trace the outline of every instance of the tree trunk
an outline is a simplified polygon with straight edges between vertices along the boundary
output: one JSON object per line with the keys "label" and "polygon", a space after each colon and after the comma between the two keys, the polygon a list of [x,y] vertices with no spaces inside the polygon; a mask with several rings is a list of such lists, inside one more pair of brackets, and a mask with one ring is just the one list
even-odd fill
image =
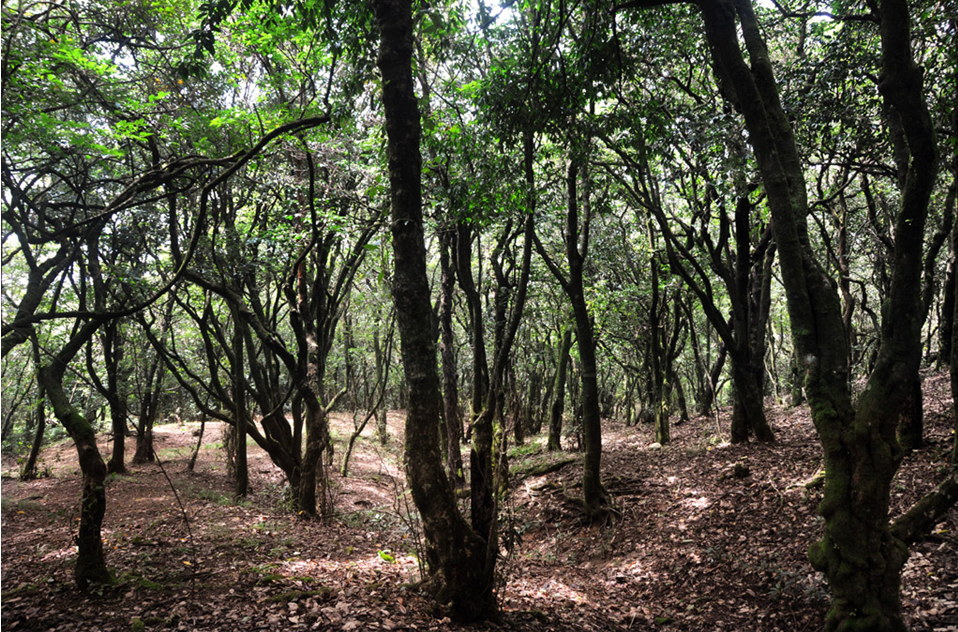
{"label": "tree trunk", "polygon": [[[587,255],[591,212],[588,188],[584,195],[582,219],[580,228],[579,213],[578,185],[579,169],[577,159],[569,159],[567,174],[567,222],[565,240],[570,272],[566,290],[572,304],[581,372],[582,435],[584,444],[583,483],[583,499],[585,511],[588,516],[596,516],[609,501],[601,482],[601,454],[602,448],[600,407],[597,376],[596,345],[592,322],[584,296],[583,266]],[[585,178],[588,185],[588,173]]]}
{"label": "tree trunk", "polygon": [[[36,465],[42,446],[46,423],[46,399],[45,388],[37,376],[37,391],[35,403],[34,417],[36,421],[36,427],[33,441],[29,455],[20,473],[20,480],[31,480],[37,477]],[[33,347],[34,365],[34,370],[39,371],[42,365],[39,344],[35,334],[31,334],[30,339]]]}
{"label": "tree trunk", "polygon": [[45,417],[46,413],[45,402],[46,397],[43,387],[39,386],[36,401],[36,408],[34,414],[36,421],[36,427],[33,440],[30,451],[19,476],[20,480],[34,480],[37,476],[37,463],[42,446],[45,432],[46,421]]}
{"label": "tree trunk", "polygon": [[649,245],[651,255],[649,268],[650,272],[651,304],[649,311],[649,323],[650,337],[649,356],[651,372],[650,378],[651,384],[650,395],[655,431],[655,442],[664,446],[670,443],[669,407],[665,397],[665,371],[663,366],[666,360],[662,337],[661,290],[659,286],[659,263],[656,253],[655,237],[651,217],[647,221]]}
{"label": "tree trunk", "polygon": [[472,226],[463,222],[457,226],[457,263],[456,270],[459,283],[465,297],[469,315],[469,324],[472,335],[472,352],[473,357],[472,374],[473,379],[471,405],[471,421],[480,413],[484,404],[489,379],[484,337],[482,298],[477,288],[472,272]]}
{"label": "tree trunk", "polygon": [[[718,78],[725,94],[743,114],[768,197],[796,348],[805,374],[806,391],[825,455],[826,483],[820,511],[825,520],[825,535],[808,553],[813,566],[827,575],[832,593],[832,606],[826,619],[826,631],[904,632],[899,591],[901,570],[908,550],[889,530],[888,517],[890,484],[901,458],[895,434],[899,421],[908,411],[908,395],[901,383],[909,384],[919,368],[921,323],[915,308],[920,299],[921,256],[928,203],[937,170],[935,133],[921,95],[922,79],[909,48],[909,16],[905,0],[881,1],[882,69],[880,92],[903,119],[911,157],[896,226],[893,276],[882,326],[882,345],[877,364],[854,410],[848,385],[848,359],[841,305],[833,286],[814,257],[807,230],[808,205],[802,166],[788,119],[779,100],[770,58],[750,3],[746,0],[703,0],[699,3]],[[748,50],[750,65],[743,59],[735,17],[741,21],[741,35]]]}
{"label": "tree trunk", "polygon": [[[385,395],[388,385],[383,381],[383,402],[375,409],[376,425],[376,434],[380,445],[384,446],[388,444],[389,436],[387,422],[387,406]],[[377,378],[381,380],[387,369],[384,360],[384,353],[380,341],[378,328],[373,331],[373,345]]]}
{"label": "tree trunk", "polygon": [[[75,541],[78,553],[75,568],[75,580],[80,590],[85,592],[92,583],[112,583],[113,579],[106,565],[101,534],[102,523],[106,508],[105,482],[107,469],[98,449],[93,427],[71,403],[61,383],[68,362],[63,355],[72,356],[69,352],[58,356],[39,370],[39,380],[47,394],[55,415],[73,439],[77,451],[80,468],[83,477],[79,529]],[[92,336],[91,326],[87,325],[87,330]],[[83,332],[76,337],[84,337]]]}
{"label": "tree trunk", "polygon": [[553,388],[554,398],[550,410],[550,418],[548,442],[548,451],[561,451],[562,424],[565,404],[565,392],[570,352],[572,343],[572,327],[565,325],[557,356],[557,366]]}
{"label": "tree trunk", "polygon": [[200,426],[197,438],[197,443],[188,463],[188,471],[193,472],[194,470],[199,451],[201,449],[205,432],[205,426],[207,419],[207,415],[205,413],[201,413]]}
{"label": "tree trunk", "polygon": [[924,441],[923,396],[921,379],[917,369],[914,375],[907,380],[905,384],[896,387],[905,390],[907,398],[903,405],[905,411],[898,428],[898,438],[901,449],[906,454],[916,449],[923,447]]}
{"label": "tree trunk", "polygon": [[160,397],[163,385],[164,366],[159,355],[157,353],[148,369],[144,387],[142,389],[139,421],[137,425],[136,448],[132,463],[137,464],[151,462],[155,460],[153,437],[153,428],[158,411]]}
{"label": "tree trunk", "polygon": [[755,378],[754,372],[750,370],[749,361],[732,356],[731,361],[734,391],[733,412],[731,428],[731,443],[748,443],[749,435],[753,428],[768,428],[765,416],[762,391]]}
{"label": "tree trunk", "polygon": [[455,495],[443,468],[438,435],[441,402],[435,345],[431,324],[431,301],[426,271],[421,192],[420,118],[411,74],[412,34],[412,8],[410,0],[374,0],[373,7],[381,38],[377,65],[381,70],[390,183],[394,264],[393,291],[400,336],[405,377],[409,392],[406,422],[405,460],[407,476],[413,498],[422,518],[429,580],[440,603],[449,604],[451,616],[460,621],[477,620],[491,615],[497,610],[491,570],[487,564],[485,542],[475,534],[459,512]]}
{"label": "tree trunk", "polygon": [[124,352],[124,339],[120,324],[116,321],[111,321],[104,326],[102,336],[103,355],[107,374],[106,394],[111,418],[111,426],[113,435],[112,454],[107,466],[108,473],[126,473],[125,460],[125,442],[128,410],[125,397],[121,392],[122,386],[121,365]]}
{"label": "tree trunk", "polygon": [[325,477],[323,454],[330,442],[326,414],[319,400],[314,396],[308,394],[304,396],[305,411],[306,443],[302,463],[298,488],[296,493],[298,494],[297,507],[307,516],[314,517],[325,513],[325,488],[323,488],[319,503],[317,503],[317,488]]}
{"label": "tree trunk", "polygon": [[247,454],[247,417],[245,392],[246,388],[244,360],[244,342],[240,324],[238,310],[234,310],[234,315],[232,381],[235,427],[234,462],[234,495],[240,498],[245,498],[249,490],[249,480]]}
{"label": "tree trunk", "polygon": [[455,284],[455,271],[451,254],[455,249],[455,234],[448,230],[440,232],[441,297],[440,302],[440,348],[442,360],[443,397],[445,414],[447,467],[450,479],[457,485],[464,483],[463,467],[460,446],[462,435],[462,418],[459,407],[458,379],[453,330],[453,303]]}
{"label": "tree trunk", "polygon": [[956,293],[955,289],[956,279],[956,254],[954,247],[955,235],[958,231],[958,222],[952,232],[952,246],[943,283],[943,295],[941,307],[941,318],[939,352],[936,366],[939,370],[949,365],[952,353],[953,343],[955,301]]}
{"label": "tree trunk", "polygon": [[727,358],[728,350],[727,345],[721,343],[718,350],[718,354],[709,371],[702,399],[699,403],[698,408],[700,414],[706,415],[710,413],[715,400],[718,384]]}

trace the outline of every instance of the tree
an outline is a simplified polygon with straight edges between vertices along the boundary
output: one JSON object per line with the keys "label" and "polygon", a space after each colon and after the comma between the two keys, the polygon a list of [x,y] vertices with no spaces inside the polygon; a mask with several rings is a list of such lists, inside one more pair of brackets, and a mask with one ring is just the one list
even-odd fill
{"label": "tree", "polygon": [[[537,241],[537,248],[570,300],[575,321],[577,346],[582,367],[582,396],[584,449],[583,487],[583,500],[585,513],[591,517],[599,515],[610,502],[601,482],[601,418],[598,387],[595,336],[591,317],[586,303],[583,272],[584,263],[588,254],[592,213],[592,201],[589,197],[588,186],[581,200],[578,193],[579,170],[579,156],[573,156],[568,160],[566,181],[567,189],[567,203],[566,226],[564,237],[568,273],[563,272],[553,261],[541,243]],[[580,221],[579,209],[580,201],[583,209]]]}
{"label": "tree", "polygon": [[[825,536],[809,550],[813,565],[827,574],[833,597],[826,628],[830,630],[904,630],[899,593],[901,569],[908,551],[891,533],[888,522],[889,488],[902,456],[896,438],[898,422],[907,412],[907,397],[893,384],[918,372],[920,322],[913,307],[919,299],[920,258],[928,200],[937,168],[934,132],[921,95],[922,81],[910,53],[908,8],[904,0],[883,0],[875,17],[881,22],[883,75],[880,86],[884,100],[906,120],[906,134],[911,155],[906,186],[896,224],[896,244],[891,293],[882,326],[882,345],[877,364],[855,410],[848,386],[848,357],[839,299],[811,249],[806,220],[808,212],[805,179],[792,130],[780,101],[769,54],[751,4],[743,0],[704,0],[698,3],[722,92],[743,115],[768,198],[796,347],[804,363],[805,387],[825,454],[826,486],[820,511],[825,519]],[[749,62],[743,56],[735,29],[741,26]]]}
{"label": "tree", "polygon": [[407,409],[405,455],[406,471],[415,503],[422,517],[430,579],[440,603],[448,603],[454,616],[461,620],[472,620],[488,616],[496,610],[491,573],[486,554],[486,542],[476,534],[459,512],[454,492],[443,468],[438,436],[441,407],[435,345],[431,323],[431,302],[426,273],[421,190],[420,115],[414,91],[411,68],[412,50],[412,7],[409,0],[375,0],[373,7],[380,34],[380,46],[377,64],[382,74],[382,101],[385,110],[394,256],[393,290],[405,377],[409,392],[409,405]]}

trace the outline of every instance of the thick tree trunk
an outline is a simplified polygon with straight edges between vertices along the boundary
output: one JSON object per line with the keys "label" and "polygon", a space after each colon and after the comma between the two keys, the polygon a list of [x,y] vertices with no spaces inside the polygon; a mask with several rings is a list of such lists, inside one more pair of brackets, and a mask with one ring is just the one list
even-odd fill
{"label": "thick tree trunk", "polygon": [[[319,400],[315,396],[305,395],[304,400],[306,407],[305,419],[306,433],[306,443],[301,465],[300,476],[297,492],[298,496],[297,507],[307,516],[313,517],[326,513],[326,498],[323,483],[326,475],[323,456],[330,441],[326,414]],[[321,488],[322,494],[317,503],[317,488]]]}
{"label": "thick tree trunk", "polygon": [[764,442],[770,442],[774,440],[774,436],[769,425],[765,414],[763,389],[749,358],[737,361],[733,356],[731,363],[734,389],[734,396],[733,415],[731,429],[731,443],[744,443],[748,442],[750,434],[754,433],[757,440]]}
{"label": "thick tree trunk", "polygon": [[80,520],[78,533],[75,539],[78,551],[75,569],[75,580],[80,590],[84,591],[93,583],[112,583],[113,579],[106,565],[101,534],[102,523],[106,508],[105,482],[107,469],[98,449],[93,427],[70,402],[61,382],[67,363],[59,357],[39,370],[39,380],[46,392],[55,415],[73,439],[77,452],[83,480],[80,507]]}
{"label": "thick tree trunk", "polygon": [[455,495],[443,468],[438,435],[441,402],[435,345],[431,324],[431,301],[426,271],[421,192],[420,118],[411,75],[412,33],[412,8],[410,0],[374,0],[373,7],[381,38],[377,65],[381,69],[391,196],[394,265],[393,292],[399,328],[405,377],[409,393],[406,422],[405,463],[413,498],[422,518],[429,578],[441,604],[449,604],[452,616],[458,620],[477,620],[497,611],[491,569],[486,558],[486,543],[476,535],[459,512]]}
{"label": "thick tree trunk", "polygon": [[907,392],[907,398],[903,405],[904,415],[901,420],[898,430],[898,436],[900,447],[905,454],[924,446],[923,396],[921,379],[917,369],[914,375],[910,377],[905,384],[897,386]]}
{"label": "thick tree trunk", "polygon": [[141,418],[137,428],[136,445],[134,455],[131,461],[134,464],[141,464],[155,461],[154,450],[153,432],[154,418]]}
{"label": "thick tree trunk", "polygon": [[241,499],[247,495],[249,488],[249,481],[247,451],[247,430],[246,387],[244,358],[244,343],[239,318],[238,310],[234,310],[234,314],[232,382],[235,428],[234,461],[234,494]]}
{"label": "thick tree trunk", "polygon": [[[901,384],[910,384],[918,369],[921,323],[914,306],[919,305],[921,260],[927,205],[937,169],[935,134],[921,96],[922,78],[909,49],[909,16],[905,0],[883,0],[880,6],[883,68],[880,89],[884,98],[902,115],[911,157],[895,232],[894,270],[882,330],[882,345],[876,367],[854,410],[847,381],[848,359],[841,305],[834,288],[814,257],[807,231],[808,206],[802,167],[790,125],[779,101],[772,65],[749,0],[703,0],[699,2],[718,78],[725,94],[743,114],[768,198],[797,351],[806,376],[806,391],[825,454],[826,482],[820,511],[825,520],[825,536],[808,552],[814,567],[827,575],[832,593],[832,605],[826,621],[826,630],[893,632],[905,631],[899,593],[901,569],[908,550],[891,532],[888,525],[889,489],[901,455],[896,436],[899,421],[908,411],[908,391]],[[750,64],[744,62],[735,17],[741,21],[741,35],[748,51]]]}

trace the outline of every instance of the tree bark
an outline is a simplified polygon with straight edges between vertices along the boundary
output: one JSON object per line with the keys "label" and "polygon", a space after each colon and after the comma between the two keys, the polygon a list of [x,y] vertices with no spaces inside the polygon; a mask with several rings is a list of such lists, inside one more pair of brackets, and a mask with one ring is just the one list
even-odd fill
{"label": "tree bark", "polygon": [[[907,396],[901,386],[910,382],[918,368],[921,323],[915,307],[919,302],[922,245],[928,201],[937,170],[935,134],[921,95],[922,77],[912,58],[909,43],[909,16],[905,0],[883,0],[881,4],[882,65],[881,93],[902,116],[911,157],[895,233],[894,268],[877,365],[854,410],[848,385],[848,359],[841,305],[834,288],[812,253],[806,222],[808,207],[802,166],[792,131],[778,96],[771,61],[749,0],[703,0],[699,3],[720,86],[744,117],[768,198],[797,351],[805,374],[806,391],[825,454],[826,482],[820,512],[825,519],[825,536],[808,552],[814,567],[826,573],[832,593],[832,606],[826,619],[826,630],[904,631],[899,590],[901,569],[907,556],[907,547],[890,532],[888,521],[890,484],[901,457],[896,435],[899,420],[907,413]],[[739,19],[750,65],[744,62],[735,18]]]}
{"label": "tree bark", "polygon": [[601,416],[595,351],[596,347],[593,327],[584,293],[583,268],[588,253],[591,210],[588,189],[583,197],[582,216],[580,220],[578,184],[579,174],[579,158],[574,156],[567,161],[566,185],[567,189],[567,209],[564,239],[569,270],[568,279],[551,259],[541,244],[537,242],[537,247],[545,262],[564,290],[572,305],[581,370],[581,394],[583,461],[583,507],[587,516],[594,517],[604,511],[609,500],[601,482]]}
{"label": "tree bark", "polygon": [[554,398],[550,410],[550,418],[548,442],[548,451],[561,451],[562,424],[565,405],[565,395],[569,358],[572,342],[572,327],[566,325],[563,329],[562,337],[557,355],[557,366],[554,383]]}
{"label": "tree bark", "polygon": [[405,464],[413,499],[422,517],[429,579],[440,603],[449,604],[451,615],[461,621],[480,619],[496,613],[496,603],[491,571],[486,564],[486,544],[470,527],[459,512],[454,491],[443,469],[438,436],[441,403],[435,344],[431,324],[431,302],[426,270],[421,190],[420,118],[410,69],[413,45],[411,0],[374,0],[373,7],[381,38],[377,63],[381,70],[390,185],[394,263],[393,292],[401,343],[404,371],[409,393],[406,422]]}
{"label": "tree bark", "polygon": [[233,332],[232,375],[232,381],[235,427],[234,462],[234,496],[241,498],[245,498],[249,490],[249,479],[247,453],[247,430],[246,387],[244,359],[244,342],[240,324],[238,310],[233,310],[234,324]]}
{"label": "tree bark", "polygon": [[75,540],[78,552],[75,568],[75,581],[80,591],[86,591],[93,583],[112,583],[113,578],[106,565],[101,530],[106,508],[105,482],[107,469],[97,446],[94,428],[89,422],[70,402],[62,383],[68,363],[91,338],[101,323],[92,320],[78,330],[59,353],[38,370],[38,380],[46,392],[54,414],[72,438],[77,451],[79,464],[82,475],[82,488],[79,529]]}
{"label": "tree bark", "polygon": [[113,437],[111,458],[107,464],[108,473],[126,473],[125,458],[125,443],[128,411],[125,395],[121,393],[122,373],[121,365],[124,353],[124,338],[120,323],[116,321],[112,321],[104,325],[102,335],[103,358],[107,373],[106,396],[110,413]]}
{"label": "tree bark", "polygon": [[453,329],[453,298],[455,286],[455,271],[451,254],[455,249],[455,234],[447,230],[440,234],[440,259],[441,277],[440,322],[443,392],[447,446],[447,468],[450,479],[458,485],[464,482],[463,466],[460,446],[462,435],[462,418],[459,405],[458,380]]}
{"label": "tree bark", "polygon": [[[20,473],[20,480],[31,480],[37,477],[36,465],[42,446],[46,423],[46,395],[44,387],[38,376],[34,415],[36,420],[36,427],[33,441],[29,455]],[[42,365],[39,343],[35,333],[30,333],[30,339],[32,346],[34,365],[34,371],[38,372]]]}
{"label": "tree bark", "polygon": [[482,298],[476,286],[472,271],[472,226],[462,221],[457,228],[457,275],[460,287],[463,291],[468,309],[470,330],[472,335],[472,350],[473,360],[472,373],[471,422],[481,412],[489,382],[487,357],[485,349],[482,304]]}

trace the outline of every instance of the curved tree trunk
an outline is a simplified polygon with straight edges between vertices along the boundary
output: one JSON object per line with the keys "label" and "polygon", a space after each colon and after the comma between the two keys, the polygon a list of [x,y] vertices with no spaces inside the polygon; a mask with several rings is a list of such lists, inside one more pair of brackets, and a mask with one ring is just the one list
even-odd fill
{"label": "curved tree trunk", "polygon": [[[904,121],[911,159],[897,222],[892,282],[882,326],[882,343],[877,365],[854,409],[848,384],[848,358],[841,304],[834,287],[814,257],[807,230],[808,205],[802,166],[789,122],[779,100],[771,62],[749,0],[701,0],[699,4],[716,71],[726,96],[742,112],[767,193],[796,346],[805,376],[806,392],[825,455],[826,483],[820,511],[825,520],[825,536],[808,552],[813,566],[827,575],[833,598],[825,629],[849,631],[904,632],[899,591],[901,570],[908,550],[890,531],[888,519],[890,485],[902,455],[896,437],[899,420],[908,413],[907,390],[900,387],[911,382],[919,367],[921,323],[915,308],[920,298],[921,256],[928,202],[937,169],[935,134],[921,95],[922,81],[909,49],[909,14],[905,0],[883,0],[880,5],[883,67],[880,91]],[[740,48],[736,17],[740,24],[750,63],[745,62]]]}
{"label": "curved tree trunk", "polygon": [[[579,172],[578,158],[574,157],[568,160],[566,177],[567,193],[567,209],[565,235],[566,255],[569,266],[568,280],[547,256],[546,262],[563,287],[571,303],[576,327],[576,337],[581,369],[581,393],[583,460],[583,500],[585,513],[590,516],[597,516],[607,504],[608,498],[601,482],[601,417],[595,349],[596,345],[591,317],[585,300],[583,276],[584,263],[588,253],[591,207],[587,189],[584,198],[580,223],[578,184]],[[540,253],[545,253],[544,248],[540,248]]]}
{"label": "curved tree trunk", "polygon": [[[20,473],[20,480],[31,480],[37,477],[36,465],[42,446],[46,423],[46,397],[45,388],[38,375],[34,414],[36,421],[36,428],[33,441],[29,455]],[[34,332],[30,337],[34,359],[34,370],[39,371],[42,365],[39,343]]]}
{"label": "curved tree trunk", "polygon": [[124,337],[119,322],[112,321],[104,325],[102,335],[103,358],[107,373],[106,396],[110,413],[113,437],[111,458],[107,464],[108,473],[126,473],[125,458],[125,443],[128,411],[125,397],[121,392],[122,384],[121,365],[124,353]]}
{"label": "curved tree trunk", "polygon": [[68,363],[93,335],[100,323],[90,322],[74,335],[61,352],[39,370],[37,379],[46,392],[54,414],[70,435],[76,448],[83,481],[78,534],[75,538],[77,557],[75,568],[75,580],[80,590],[85,591],[92,583],[112,583],[113,579],[106,565],[101,530],[106,508],[105,483],[107,468],[98,449],[94,429],[87,419],[71,404],[62,384],[63,376]]}
{"label": "curved tree trunk", "polygon": [[[472,272],[472,226],[463,222],[457,226],[457,247],[456,251],[457,261],[456,270],[460,288],[463,290],[469,314],[469,325],[472,336],[472,354],[473,358],[472,373],[471,421],[480,413],[484,404],[489,380],[484,338],[482,299],[475,282]],[[466,435],[471,432],[471,426]]]}

